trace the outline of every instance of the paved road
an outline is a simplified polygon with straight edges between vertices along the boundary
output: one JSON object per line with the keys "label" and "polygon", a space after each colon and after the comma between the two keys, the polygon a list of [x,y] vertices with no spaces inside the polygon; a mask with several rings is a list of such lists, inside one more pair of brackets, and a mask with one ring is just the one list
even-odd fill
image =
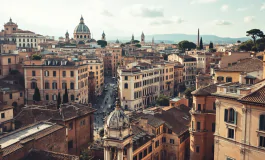
{"label": "paved road", "polygon": [[115,102],[114,95],[116,93],[116,89],[115,91],[114,86],[116,86],[115,81],[111,78],[107,77],[106,79],[105,77],[105,85],[107,90],[105,91],[104,92],[101,96],[97,97],[96,102],[96,104],[93,104],[94,108],[98,109],[97,110],[94,117],[94,135],[96,136],[101,128],[103,128],[104,123],[103,118],[111,112],[113,110],[109,107]]}

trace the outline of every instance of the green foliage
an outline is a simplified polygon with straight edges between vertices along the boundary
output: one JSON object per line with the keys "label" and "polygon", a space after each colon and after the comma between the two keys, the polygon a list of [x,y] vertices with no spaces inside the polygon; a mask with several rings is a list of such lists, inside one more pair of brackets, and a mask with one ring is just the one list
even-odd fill
{"label": "green foliage", "polygon": [[57,109],[59,109],[60,108],[61,100],[60,92],[59,91],[57,98]]}
{"label": "green foliage", "polygon": [[195,90],[194,88],[187,88],[184,92],[185,96],[188,98],[192,98],[192,96],[191,92]]}
{"label": "green foliage", "polygon": [[238,39],[237,43],[241,43],[240,39],[239,41]]}
{"label": "green foliage", "polygon": [[41,58],[41,55],[35,54],[33,55],[32,56],[32,60],[41,60],[42,56]]}
{"label": "green foliage", "polygon": [[200,46],[199,47],[201,51],[203,48],[203,41],[201,36],[200,42]]}
{"label": "green foliage", "polygon": [[97,43],[99,45],[103,48],[106,46],[107,46],[107,41],[102,40],[98,40]]}
{"label": "green foliage", "polygon": [[99,135],[102,139],[104,136],[104,129],[102,127],[99,131]]}
{"label": "green foliage", "polygon": [[190,42],[186,40],[179,42],[178,45],[179,49],[181,49],[184,53],[185,50],[189,50],[194,49],[196,48],[196,44],[195,44],[192,42]]}
{"label": "green foliage", "polygon": [[141,44],[136,44],[133,46],[140,48],[141,48]]}
{"label": "green foliage", "polygon": [[41,101],[40,91],[39,90],[37,86],[36,86],[33,97],[34,102],[35,101]]}
{"label": "green foliage", "polygon": [[85,150],[81,151],[80,158],[80,160],[92,160],[93,158],[91,154],[91,150],[87,149],[83,149]]}
{"label": "green foliage", "polygon": [[68,95],[67,86],[65,86],[65,92],[63,96],[63,103],[68,103],[69,102]]}
{"label": "green foliage", "polygon": [[137,44],[141,41],[137,40],[133,40],[132,42],[133,44]]}
{"label": "green foliage", "polygon": [[169,106],[169,97],[166,96],[161,94],[156,101],[157,104],[161,106]]}
{"label": "green foliage", "polygon": [[210,48],[209,51],[210,52],[216,52],[218,50]]}
{"label": "green foliage", "polygon": [[125,44],[122,43],[120,46],[121,47],[125,47]]}
{"label": "green foliage", "polygon": [[251,51],[251,50],[254,45],[253,41],[251,40],[247,40],[249,41],[242,42],[239,47],[239,50],[246,51]]}
{"label": "green foliage", "polygon": [[210,42],[209,47],[209,49],[213,49],[213,44],[214,43]]}
{"label": "green foliage", "polygon": [[249,36],[253,39],[254,43],[255,44],[256,44],[256,40],[259,36],[260,38],[264,37],[264,36],[263,32],[259,29],[252,29],[246,32],[247,36]]}

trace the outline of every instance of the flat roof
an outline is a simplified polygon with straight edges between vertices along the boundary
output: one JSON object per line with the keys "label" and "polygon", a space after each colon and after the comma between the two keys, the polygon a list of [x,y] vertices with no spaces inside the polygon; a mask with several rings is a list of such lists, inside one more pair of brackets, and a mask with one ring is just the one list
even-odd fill
{"label": "flat roof", "polygon": [[9,146],[20,141],[22,139],[29,136],[34,134],[40,132],[45,129],[53,126],[53,124],[43,123],[39,123],[41,124],[37,124],[28,128],[26,128],[24,129],[14,133],[6,136],[0,139],[0,144],[2,148],[8,147]]}

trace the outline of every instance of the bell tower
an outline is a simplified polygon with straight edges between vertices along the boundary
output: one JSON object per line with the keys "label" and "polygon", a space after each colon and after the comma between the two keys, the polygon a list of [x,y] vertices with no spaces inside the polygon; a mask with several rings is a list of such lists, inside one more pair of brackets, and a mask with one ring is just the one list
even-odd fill
{"label": "bell tower", "polygon": [[145,42],[145,36],[143,32],[142,31],[141,38],[141,43],[144,44]]}
{"label": "bell tower", "polygon": [[106,41],[106,36],[104,32],[104,30],[102,34],[102,39],[100,39]]}
{"label": "bell tower", "polygon": [[104,125],[104,160],[133,160],[133,146],[132,135],[132,131],[128,116],[124,114],[123,110],[121,109],[119,100],[117,97],[116,102],[116,107],[114,111],[109,114],[111,115],[108,116]]}

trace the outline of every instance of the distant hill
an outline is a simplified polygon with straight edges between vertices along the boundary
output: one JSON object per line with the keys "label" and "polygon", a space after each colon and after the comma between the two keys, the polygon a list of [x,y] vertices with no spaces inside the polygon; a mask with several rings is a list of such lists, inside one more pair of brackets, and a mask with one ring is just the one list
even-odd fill
{"label": "distant hill", "polygon": [[[177,43],[183,40],[186,40],[191,41],[195,43],[197,43],[197,35],[179,34],[158,34],[154,35],[145,35],[146,41],[152,41],[152,37],[154,37],[156,43],[164,41],[166,43]],[[211,41],[216,44],[216,43],[221,44],[230,43],[234,43],[238,41],[238,40],[243,41],[249,40],[251,38],[247,37],[235,38],[225,37],[221,37],[214,35],[201,35],[201,36],[203,40],[204,44],[208,43]],[[119,38],[121,42],[127,42],[131,39],[128,37],[122,37],[124,38]],[[135,39],[140,40],[140,36],[136,36]]]}

